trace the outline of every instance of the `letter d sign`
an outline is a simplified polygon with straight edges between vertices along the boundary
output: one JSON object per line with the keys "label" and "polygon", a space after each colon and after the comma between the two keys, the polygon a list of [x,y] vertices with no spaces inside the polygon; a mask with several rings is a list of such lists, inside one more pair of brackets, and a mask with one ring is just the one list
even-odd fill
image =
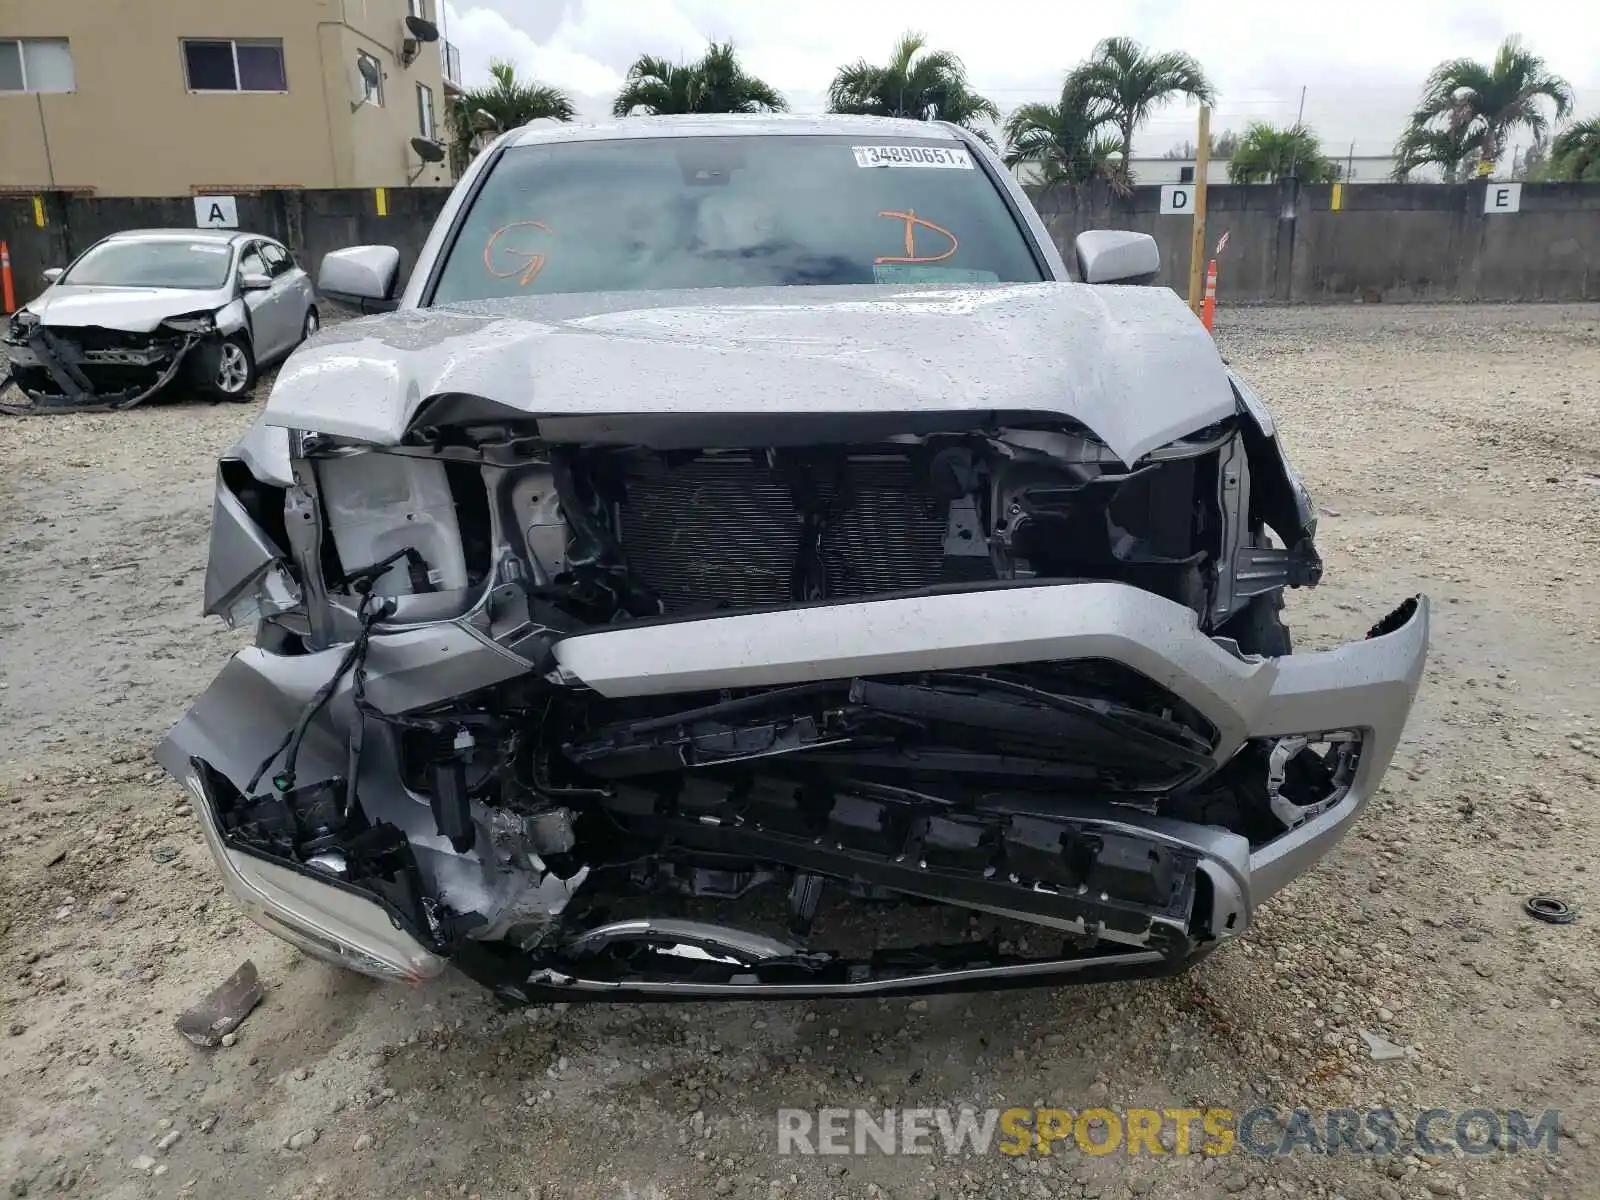
{"label": "letter d sign", "polygon": [[1194,184],[1168,184],[1161,187],[1160,211],[1161,215],[1192,215],[1194,208],[1193,200]]}

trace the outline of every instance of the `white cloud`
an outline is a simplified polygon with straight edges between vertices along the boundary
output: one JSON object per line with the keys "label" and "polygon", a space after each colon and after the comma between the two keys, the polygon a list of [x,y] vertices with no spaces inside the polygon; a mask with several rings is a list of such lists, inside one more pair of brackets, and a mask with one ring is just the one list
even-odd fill
{"label": "white cloud", "polygon": [[[1004,108],[1053,95],[1064,73],[1106,35],[1127,34],[1157,49],[1184,49],[1198,57],[1222,92],[1212,127],[1242,129],[1250,120],[1293,121],[1305,87],[1305,116],[1329,144],[1357,143],[1357,153],[1384,151],[1391,144],[1428,70],[1442,59],[1464,55],[1487,59],[1505,34],[1517,31],[1578,89],[1582,112],[1600,112],[1600,21],[1581,20],[1582,6],[1562,0],[1516,5],[1509,0],[1348,0],[1334,8],[1269,0],[1129,0],[1075,7],[1056,0],[925,0],[914,10],[876,0],[809,0],[804,4],[754,0],[454,0],[447,8],[447,36],[461,48],[467,82],[482,78],[492,57],[512,59],[523,73],[571,91],[585,116],[603,115],[630,62],[645,52],[680,60],[696,56],[710,39],[734,41],[747,67],[783,91],[797,111],[820,111],[834,69],[859,57],[879,62],[908,25],[922,29],[934,44],[961,55],[976,86]],[[1154,117],[1142,135],[1152,152],[1193,136],[1195,110],[1177,104]]]}

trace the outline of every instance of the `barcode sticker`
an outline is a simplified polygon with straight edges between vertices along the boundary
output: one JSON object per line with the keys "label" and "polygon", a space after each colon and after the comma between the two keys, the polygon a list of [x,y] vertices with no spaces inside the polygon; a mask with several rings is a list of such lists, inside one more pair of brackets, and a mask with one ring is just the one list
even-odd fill
{"label": "barcode sticker", "polygon": [[958,169],[973,170],[974,166],[968,151],[963,147],[870,145],[852,147],[857,167],[901,167]]}

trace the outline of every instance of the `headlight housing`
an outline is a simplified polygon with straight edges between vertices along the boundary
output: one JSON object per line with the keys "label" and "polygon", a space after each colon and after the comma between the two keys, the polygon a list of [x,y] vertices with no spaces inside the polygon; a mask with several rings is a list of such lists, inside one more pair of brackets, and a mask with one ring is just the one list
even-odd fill
{"label": "headlight housing", "polygon": [[25,342],[31,330],[40,323],[37,315],[26,309],[20,309],[10,319],[7,329],[7,339],[14,342]]}
{"label": "headlight housing", "polygon": [[181,333],[202,334],[214,332],[216,328],[215,315],[210,312],[167,318],[163,323],[164,327]]}

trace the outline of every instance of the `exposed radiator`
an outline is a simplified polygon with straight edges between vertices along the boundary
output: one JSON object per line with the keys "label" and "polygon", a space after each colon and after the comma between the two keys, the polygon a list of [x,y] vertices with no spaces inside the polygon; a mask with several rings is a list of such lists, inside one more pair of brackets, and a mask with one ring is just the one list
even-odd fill
{"label": "exposed radiator", "polygon": [[[793,602],[795,570],[802,536],[802,516],[788,480],[766,465],[736,459],[706,458],[670,467],[646,460],[630,466],[620,518],[621,546],[632,573],[662,598],[668,611],[775,606]],[[843,504],[838,505],[820,547],[829,599],[930,586],[942,578],[947,517],[943,506],[916,486],[911,465],[903,460],[854,460],[848,465]],[[834,496],[832,480],[814,482],[822,496]]]}

